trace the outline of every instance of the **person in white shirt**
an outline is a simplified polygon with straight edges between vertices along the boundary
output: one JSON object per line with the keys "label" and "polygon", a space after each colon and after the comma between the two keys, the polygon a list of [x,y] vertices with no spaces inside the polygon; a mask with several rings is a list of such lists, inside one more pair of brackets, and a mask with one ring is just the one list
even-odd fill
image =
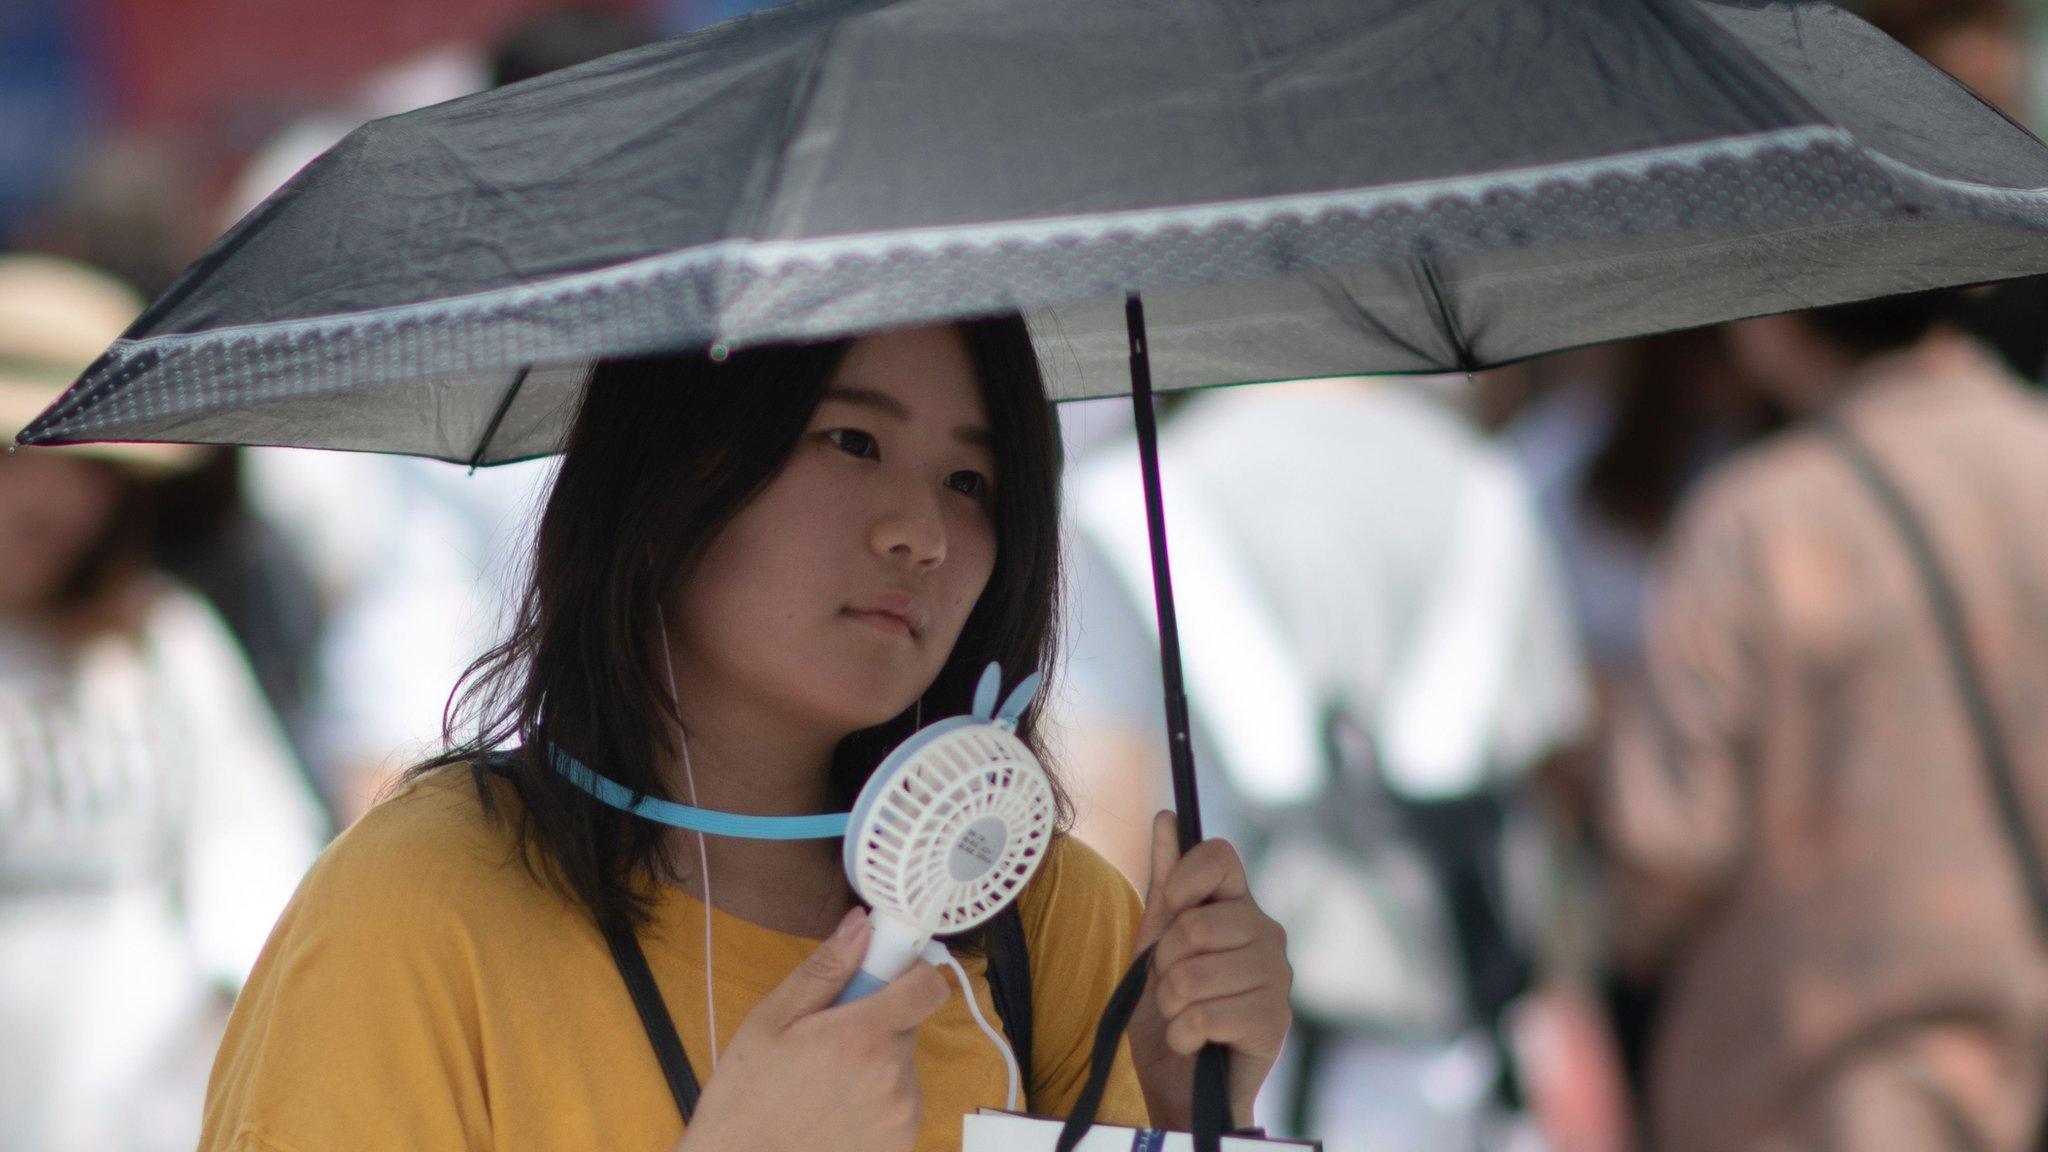
{"label": "person in white shirt", "polygon": [[[1191,398],[1160,430],[1161,483],[1206,827],[1246,845],[1255,891],[1288,930],[1299,1023],[1332,1025],[1313,1083],[1293,1089],[1287,1060],[1261,1100],[1261,1120],[1286,1129],[1302,1117],[1330,1150],[1485,1146],[1497,1062],[1488,1052],[1486,1005],[1461,1004],[1455,901],[1433,890],[1443,861],[1388,846],[1415,833],[1414,820],[1482,813],[1497,840],[1469,863],[1503,881],[1531,878],[1501,859],[1516,828],[1534,824],[1522,799],[1535,768],[1588,734],[1591,694],[1569,605],[1525,476],[1423,381],[1345,378],[1216,391]],[[1147,542],[1134,444],[1097,441],[1066,478],[1071,550],[1064,686],[1053,712],[1080,814],[1076,831],[1119,865],[1142,874],[1144,817],[1168,799],[1163,707]],[[1364,745],[1365,787],[1331,764],[1330,719],[1341,715]],[[1515,981],[1497,968],[1478,980],[1512,996]],[[1515,900],[1495,891],[1495,921],[1512,920]]]}
{"label": "person in white shirt", "polygon": [[[0,457],[0,1151],[141,1150],[193,1145],[204,1066],[230,997],[247,975],[278,913],[323,841],[324,825],[280,730],[227,628],[201,599],[142,563],[148,480],[194,460],[194,448],[108,445],[16,451]],[[122,284],[82,266],[48,257],[0,256],[0,428],[9,440],[133,319],[141,304]]]}

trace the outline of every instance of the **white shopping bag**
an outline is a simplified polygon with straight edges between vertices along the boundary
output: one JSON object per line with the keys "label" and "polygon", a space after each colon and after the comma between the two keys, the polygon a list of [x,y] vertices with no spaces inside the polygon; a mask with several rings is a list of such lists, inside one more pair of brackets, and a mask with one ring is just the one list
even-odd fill
{"label": "white shopping bag", "polygon": [[[986,1109],[965,1116],[962,1152],[1055,1152],[1056,1142],[1064,1126],[1064,1121],[1022,1115],[994,1109]],[[1192,1136],[1184,1132],[1133,1128],[1096,1123],[1078,1145],[1075,1152],[1193,1152]],[[1223,1152],[1258,1152],[1262,1149],[1291,1149],[1297,1152],[1321,1152],[1320,1141],[1226,1136],[1222,1141]]]}

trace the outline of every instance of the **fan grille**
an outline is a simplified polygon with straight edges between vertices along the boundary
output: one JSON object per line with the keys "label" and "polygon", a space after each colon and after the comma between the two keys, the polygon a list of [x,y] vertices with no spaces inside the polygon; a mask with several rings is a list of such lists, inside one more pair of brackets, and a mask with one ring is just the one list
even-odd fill
{"label": "fan grille", "polygon": [[861,840],[853,878],[863,897],[878,908],[889,908],[940,934],[961,931],[982,923],[1011,901],[1043,861],[1055,819],[1051,785],[1031,750],[1011,732],[991,724],[973,724],[939,735],[899,766],[855,833]]}

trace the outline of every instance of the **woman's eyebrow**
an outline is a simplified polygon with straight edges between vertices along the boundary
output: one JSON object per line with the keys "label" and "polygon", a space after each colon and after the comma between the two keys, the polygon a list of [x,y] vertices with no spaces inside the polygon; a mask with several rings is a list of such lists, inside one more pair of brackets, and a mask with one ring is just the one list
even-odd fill
{"label": "woman's eyebrow", "polygon": [[867,389],[844,387],[831,387],[824,394],[822,400],[843,402],[869,408],[900,420],[907,420],[910,415],[909,409],[897,399],[883,392]]}
{"label": "woman's eyebrow", "polygon": [[[821,400],[843,402],[871,409],[898,420],[908,420],[911,412],[901,401],[883,392],[868,389],[834,386],[825,392]],[[993,449],[993,434],[986,428],[974,426],[961,426],[954,430],[955,439],[972,446]]]}

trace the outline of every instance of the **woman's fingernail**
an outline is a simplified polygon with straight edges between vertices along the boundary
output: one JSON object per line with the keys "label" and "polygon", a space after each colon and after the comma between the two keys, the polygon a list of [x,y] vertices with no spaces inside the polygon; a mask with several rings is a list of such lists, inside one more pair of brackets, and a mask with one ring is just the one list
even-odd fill
{"label": "woman's fingernail", "polygon": [[866,910],[857,904],[842,919],[834,933],[834,940],[841,942],[851,941],[858,933],[866,918]]}

